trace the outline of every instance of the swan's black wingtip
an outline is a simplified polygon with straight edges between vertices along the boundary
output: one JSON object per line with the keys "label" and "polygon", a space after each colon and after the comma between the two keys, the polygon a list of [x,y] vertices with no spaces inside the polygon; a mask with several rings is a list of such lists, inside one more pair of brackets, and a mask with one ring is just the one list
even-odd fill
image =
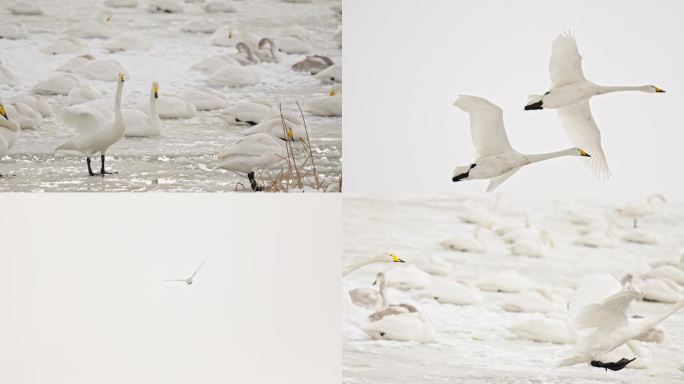
{"label": "swan's black wingtip", "polygon": [[535,103],[527,105],[524,108],[524,110],[541,110],[543,109],[542,104],[543,106],[543,101],[540,101]]}

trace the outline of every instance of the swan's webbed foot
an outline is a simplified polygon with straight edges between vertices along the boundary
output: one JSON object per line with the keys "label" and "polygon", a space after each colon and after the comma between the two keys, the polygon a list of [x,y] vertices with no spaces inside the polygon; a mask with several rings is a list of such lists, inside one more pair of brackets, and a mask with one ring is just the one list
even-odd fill
{"label": "swan's webbed foot", "polygon": [[618,371],[624,368],[630,363],[637,358],[630,359],[622,358],[616,362],[611,362],[605,363],[600,361],[594,360],[590,362],[591,366],[595,367],[604,368],[607,372],[607,370]]}
{"label": "swan's webbed foot", "polygon": [[101,155],[101,169],[99,175],[103,176],[109,174],[113,174],[118,173],[117,171],[107,172],[105,169],[105,156],[103,155]]}
{"label": "swan's webbed foot", "polygon": [[248,175],[247,175],[250,182],[250,187],[251,185],[252,190],[256,192],[263,191],[264,189],[263,187],[259,186],[255,178],[254,173],[255,172],[249,172]]}

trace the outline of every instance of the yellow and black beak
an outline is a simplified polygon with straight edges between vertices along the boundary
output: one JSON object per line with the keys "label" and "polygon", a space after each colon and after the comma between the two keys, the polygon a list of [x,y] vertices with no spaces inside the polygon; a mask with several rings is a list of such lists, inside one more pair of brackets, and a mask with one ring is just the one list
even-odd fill
{"label": "yellow and black beak", "polygon": [[658,93],[665,93],[666,91],[658,87],[654,86],[655,92]]}
{"label": "yellow and black beak", "polygon": [[8,116],[7,115],[5,110],[4,105],[0,105],[0,115],[2,115],[5,119],[9,120]]}
{"label": "yellow and black beak", "polygon": [[592,156],[588,154],[588,153],[581,149],[577,150],[579,151],[579,155],[585,157],[590,157]]}
{"label": "yellow and black beak", "polygon": [[125,77],[126,77],[125,73],[121,73],[120,72],[119,77],[120,82],[124,82],[125,81]]}
{"label": "yellow and black beak", "polygon": [[393,254],[389,255],[392,257],[392,261],[395,262],[399,262],[403,263],[406,261],[404,261],[395,255]]}
{"label": "yellow and black beak", "polygon": [[158,87],[156,84],[153,88],[154,96],[155,99],[158,99]]}

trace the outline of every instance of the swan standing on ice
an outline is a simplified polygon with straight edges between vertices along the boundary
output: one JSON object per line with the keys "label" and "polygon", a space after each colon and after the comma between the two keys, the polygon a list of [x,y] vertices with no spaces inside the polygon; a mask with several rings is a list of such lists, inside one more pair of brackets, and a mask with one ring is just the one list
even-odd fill
{"label": "swan standing on ice", "polygon": [[625,311],[629,304],[634,300],[641,297],[641,293],[633,290],[623,290],[607,298],[599,304],[589,305],[582,310],[576,319],[577,329],[595,329],[581,336],[575,346],[571,356],[561,361],[557,367],[569,366],[584,363],[588,363],[594,367],[609,369],[616,371],[620,370],[633,361],[625,358],[612,362],[606,362],[602,361],[605,355],[622,345],[650,330],[676,312],[684,306],[684,301],[679,302],[660,315],[650,319],[644,318],[630,320]]}
{"label": "swan standing on ice", "polygon": [[599,177],[606,180],[610,173],[605,155],[601,143],[600,132],[593,118],[589,103],[591,97],[608,93],[623,91],[638,91],[652,93],[663,93],[662,89],[652,85],[634,86],[601,86],[588,81],[584,76],[581,64],[582,58],[579,53],[574,36],[570,33],[561,33],[553,43],[552,52],[549,68],[552,86],[550,90],[543,95],[533,95],[529,97],[525,110],[535,110],[547,108],[556,109],[562,125],[570,139],[574,144],[586,150],[592,157],[592,166]]}
{"label": "swan standing on ice", "polygon": [[[0,104],[0,161],[6,156],[9,150],[15,143],[20,131],[19,125],[15,122],[9,119],[5,109],[4,105]],[[4,176],[0,172],[0,177]]]}
{"label": "swan standing on ice", "polygon": [[502,109],[483,98],[472,96],[459,96],[454,105],[465,112],[469,114],[472,138],[476,153],[477,160],[470,165],[456,167],[453,172],[452,182],[457,182],[462,180],[485,179],[491,179],[487,191],[492,191],[516,172],[524,166],[538,162],[562,156],[590,156],[580,148],[571,148],[561,151],[543,154],[523,154],[516,151],[510,145],[503,123],[503,114]]}
{"label": "swan standing on ice", "polygon": [[366,265],[374,263],[406,263],[394,254],[391,253],[387,254],[383,253],[369,258],[364,259],[347,266],[343,268],[343,272],[342,275],[343,277],[348,275],[354,271]]}
{"label": "swan standing on ice", "polygon": [[66,34],[83,38],[102,38],[104,39],[109,38],[113,35],[113,31],[110,25],[113,16],[112,12],[108,10],[104,10],[98,15],[97,20],[90,20],[79,23],[73,28],[66,31]]}
{"label": "swan standing on ice", "polygon": [[158,104],[159,94],[158,96],[159,86],[156,81],[152,83],[149,101],[149,113],[147,114],[135,109],[127,109],[124,113],[124,117],[126,125],[126,129],[125,136],[130,137],[141,137],[158,136],[161,131],[161,123],[159,115],[159,109]]}
{"label": "swan standing on ice", "polygon": [[0,38],[11,39],[24,39],[29,37],[29,33],[27,29],[19,22],[7,22],[0,25]]}
{"label": "swan standing on ice", "polygon": [[647,198],[645,202],[630,202],[623,206],[616,209],[617,213],[623,216],[633,219],[633,227],[638,228],[638,219],[654,214],[660,206],[655,202],[659,202],[664,204],[668,202],[662,194],[653,194]]}
{"label": "swan standing on ice", "polygon": [[264,191],[263,187],[259,186],[255,178],[255,170],[272,167],[281,162],[286,160],[288,156],[285,141],[266,133],[257,133],[240,139],[217,154],[219,162],[217,167],[224,169],[242,173],[246,173],[253,191]]}
{"label": "swan standing on ice", "polygon": [[65,121],[68,125],[75,120],[80,124],[75,124],[77,129],[77,134],[73,137],[55,149],[55,151],[62,150],[74,150],[83,153],[86,157],[89,175],[92,176],[96,175],[92,170],[90,156],[100,152],[101,162],[101,169],[99,175],[111,174],[113,172],[106,172],[105,167],[105,159],[106,151],[110,146],[119,141],[126,131],[126,127],[121,108],[121,102],[123,86],[125,79],[125,74],[121,73],[119,77],[119,82],[117,85],[114,110],[115,117],[113,121],[109,122],[104,126],[100,126],[99,121],[93,114],[92,110],[80,115],[65,116]]}
{"label": "swan standing on ice", "polygon": [[202,262],[192,274],[191,276],[185,279],[171,279],[165,280],[163,281],[176,282],[183,282],[189,285],[193,284],[193,280],[196,275],[206,262],[208,258],[205,258]]}
{"label": "swan standing on ice", "polygon": [[321,71],[335,64],[329,57],[320,55],[312,55],[305,58],[292,65],[291,68],[296,71],[305,72],[315,75]]}

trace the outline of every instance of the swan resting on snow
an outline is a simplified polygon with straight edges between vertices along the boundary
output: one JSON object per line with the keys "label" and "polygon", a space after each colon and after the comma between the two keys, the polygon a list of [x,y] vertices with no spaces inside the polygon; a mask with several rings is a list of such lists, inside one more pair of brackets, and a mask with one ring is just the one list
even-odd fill
{"label": "swan resting on snow", "polygon": [[477,159],[470,165],[456,167],[453,172],[452,181],[456,182],[464,180],[483,179],[491,179],[487,191],[492,191],[524,166],[538,162],[564,156],[582,156],[589,157],[588,153],[577,147],[555,152],[542,154],[522,154],[512,148],[506,134],[503,122],[503,113],[501,109],[483,98],[472,96],[459,96],[454,105],[470,115],[471,134],[476,153]]}
{"label": "swan resting on snow", "polygon": [[100,176],[113,173],[105,171],[105,157],[107,149],[122,138],[126,130],[126,127],[121,108],[121,102],[123,86],[125,79],[125,74],[121,73],[119,76],[119,81],[117,85],[114,110],[115,119],[104,126],[100,126],[101,114],[97,117],[98,112],[93,110],[87,110],[81,115],[77,115],[69,117],[65,116],[65,122],[70,125],[70,118],[79,119],[81,124],[76,124],[77,134],[64,143],[57,147],[54,151],[63,150],[74,150],[82,153],[86,156],[88,171],[90,176],[96,175],[92,170],[90,156],[100,152],[101,162]]}
{"label": "swan resting on snow", "polygon": [[[0,160],[2,160],[7,154],[9,150],[15,143],[20,131],[19,125],[15,122],[9,119],[5,109],[4,105],[0,104]],[[0,172],[0,177],[4,176]]]}
{"label": "swan resting on snow", "polygon": [[255,172],[257,169],[268,168],[275,166],[282,161],[286,160],[288,155],[285,141],[266,133],[257,133],[240,139],[217,154],[219,162],[217,167],[237,172],[246,173],[253,191],[264,191],[263,187],[259,186],[255,178]]}
{"label": "swan resting on snow", "polygon": [[582,58],[579,53],[574,36],[570,33],[561,33],[553,43],[552,52],[549,68],[552,86],[550,90],[543,95],[531,95],[524,110],[556,109],[562,126],[573,143],[578,146],[585,149],[592,157],[591,164],[600,179],[608,179],[610,173],[605,155],[601,145],[601,134],[593,118],[588,100],[593,96],[622,91],[637,91],[651,93],[661,93],[666,92],[654,85],[632,86],[601,86],[587,80],[584,76],[581,64]]}

